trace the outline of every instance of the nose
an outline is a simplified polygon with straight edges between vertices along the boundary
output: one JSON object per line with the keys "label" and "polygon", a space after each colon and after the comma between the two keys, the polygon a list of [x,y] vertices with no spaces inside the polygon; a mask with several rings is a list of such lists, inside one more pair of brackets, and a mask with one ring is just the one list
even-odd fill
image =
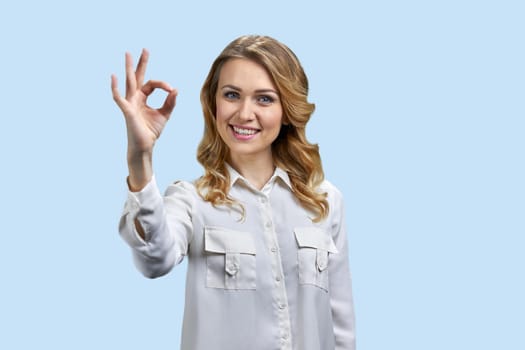
{"label": "nose", "polygon": [[248,98],[241,100],[238,113],[239,119],[243,121],[250,121],[254,119],[255,117],[255,113],[252,102]]}

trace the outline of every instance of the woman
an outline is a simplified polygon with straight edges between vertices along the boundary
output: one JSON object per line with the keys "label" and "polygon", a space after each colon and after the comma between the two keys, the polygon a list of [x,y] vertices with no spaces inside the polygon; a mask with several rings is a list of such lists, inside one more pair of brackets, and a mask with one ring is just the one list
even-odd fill
{"label": "woman", "polygon": [[[143,83],[149,52],[143,51],[135,72],[130,55],[126,53],[126,97],[119,96],[116,76],[111,77],[113,97],[125,116],[128,139],[129,194],[119,226],[121,236],[131,247],[137,268],[146,276],[152,278],[166,274],[187,255],[188,259],[185,308],[181,349],[209,349],[295,349],[299,350],[355,349],[354,320],[343,203],[341,193],[324,178],[318,147],[307,142],[304,129],[315,107],[307,101],[308,85],[307,78],[297,58],[289,48],[272,38],[260,36],[243,36],[230,43],[214,62],[202,89],[201,98],[205,121],[204,134],[196,156],[206,172],[193,183],[182,181],[169,185],[164,196],[160,194],[153,175],[152,160],[153,148],[176,103],[177,91],[161,80]],[[157,88],[169,93],[163,106],[156,110],[147,106],[147,98]]]}

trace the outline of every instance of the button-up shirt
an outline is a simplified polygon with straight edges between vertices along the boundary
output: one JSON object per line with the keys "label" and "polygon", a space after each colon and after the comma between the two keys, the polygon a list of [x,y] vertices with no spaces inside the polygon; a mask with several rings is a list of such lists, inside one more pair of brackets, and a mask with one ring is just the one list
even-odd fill
{"label": "button-up shirt", "polygon": [[[202,199],[193,183],[181,181],[170,185],[162,197],[153,178],[141,192],[129,192],[119,227],[120,234],[131,248],[136,266],[146,276],[152,278],[166,274],[187,256],[188,262],[181,350],[225,349],[230,350],[261,350],[284,349],[304,350],[355,349],[354,314],[342,195],[329,181],[324,181],[320,190],[327,193],[329,212],[327,218],[317,223],[312,222],[313,214],[301,206],[294,194],[287,173],[278,167],[262,191],[255,188],[233,168],[229,167],[231,183],[229,195],[244,206],[244,213],[237,207],[215,206]],[[141,238],[136,229],[135,220],[143,227],[145,239]]]}

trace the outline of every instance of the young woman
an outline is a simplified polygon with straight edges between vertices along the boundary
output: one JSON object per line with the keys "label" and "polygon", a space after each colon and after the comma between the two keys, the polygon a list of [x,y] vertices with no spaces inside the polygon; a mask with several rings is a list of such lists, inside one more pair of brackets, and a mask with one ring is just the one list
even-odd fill
{"label": "young woman", "polygon": [[[128,138],[129,194],[119,226],[120,234],[131,248],[136,266],[146,276],[152,278],[164,275],[187,256],[188,264],[182,343],[181,348],[189,350],[213,349],[246,350],[292,349],[303,350],[355,349],[354,317],[342,194],[324,178],[318,147],[306,141],[305,128],[315,106],[307,101],[308,81],[298,59],[289,48],[271,37],[243,36],[230,43],[214,62],[201,91],[201,100],[205,122],[204,134],[197,152],[197,158],[204,168],[204,175],[193,182],[180,181],[170,185],[162,197],[156,184],[152,166],[152,151],[176,103],[177,91],[164,81],[143,82],[149,53],[144,50],[134,72],[131,56],[126,53],[126,96],[119,96],[116,76],[111,77],[113,97],[125,116]],[[147,98],[156,88],[168,92],[164,105],[158,109],[148,107]]]}

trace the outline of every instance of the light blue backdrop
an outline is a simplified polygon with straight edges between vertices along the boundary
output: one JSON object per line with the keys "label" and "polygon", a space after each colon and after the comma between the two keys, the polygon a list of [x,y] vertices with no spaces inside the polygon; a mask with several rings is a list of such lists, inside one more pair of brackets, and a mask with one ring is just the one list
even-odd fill
{"label": "light blue backdrop", "polygon": [[213,59],[228,42],[245,32],[272,35],[289,45],[298,54],[311,81],[311,100],[318,105],[310,125],[309,138],[320,145],[326,174],[345,194],[360,350],[525,349],[524,331],[525,137],[524,5],[522,1],[302,1],[228,2],[128,1],[31,1],[3,2],[0,6],[1,67],[0,100],[1,203],[0,304],[0,349],[178,349],[182,313],[185,265],[164,278],[147,281],[132,267],[129,250],[117,235],[117,223],[126,194],[125,129],[122,116],[110,97],[110,73],[118,74],[123,88],[125,50],[137,56],[143,46],[152,51],[148,78],[165,79],[180,89],[179,103],[155,152],[155,168],[161,188],[176,179],[193,179],[202,172],[195,160],[195,149],[203,131],[198,92]]}

